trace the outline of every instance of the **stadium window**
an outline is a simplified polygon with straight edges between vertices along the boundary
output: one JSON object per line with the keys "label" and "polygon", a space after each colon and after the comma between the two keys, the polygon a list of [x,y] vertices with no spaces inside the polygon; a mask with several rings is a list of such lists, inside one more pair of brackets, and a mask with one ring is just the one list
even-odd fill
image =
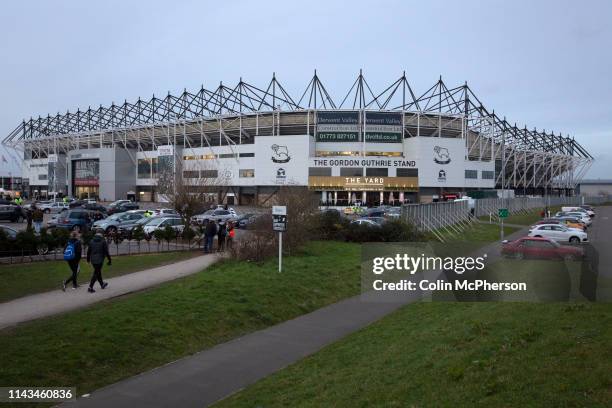
{"label": "stadium window", "polygon": [[138,159],[137,167],[138,177],[139,178],[151,178],[152,159]]}
{"label": "stadium window", "polygon": [[240,152],[239,157],[243,158],[241,157],[255,157],[255,153],[241,153]]}
{"label": "stadium window", "polygon": [[239,169],[239,177],[242,178],[251,178],[255,176],[255,172],[254,169]]}
{"label": "stadium window", "polygon": [[360,152],[358,151],[316,151],[316,156],[319,157],[326,157],[345,156],[360,156]]}
{"label": "stadium window", "polygon": [[217,178],[218,176],[218,171],[216,170],[202,170],[201,173],[201,177],[204,178]]}
{"label": "stadium window", "polygon": [[212,160],[216,158],[218,156],[214,154],[206,154],[208,155],[203,155],[202,154],[201,159],[206,160]]}
{"label": "stadium window", "polygon": [[403,155],[402,152],[382,152],[372,151],[368,151],[367,153],[366,151],[366,156],[370,156],[387,157],[400,157]]}
{"label": "stadium window", "polygon": [[183,171],[183,178],[199,178],[199,171],[197,170],[191,171],[185,170],[187,171]]}
{"label": "stadium window", "polygon": [[475,179],[479,178],[477,176],[478,173],[477,170],[467,170],[466,168],[465,173],[465,178],[468,179]]}
{"label": "stadium window", "polygon": [[221,159],[228,158],[236,158],[238,154],[232,153],[229,154],[219,154],[219,158]]}
{"label": "stadium window", "polygon": [[311,176],[331,176],[332,172],[332,169],[328,167],[309,167],[308,171],[308,175]]}
{"label": "stadium window", "polygon": [[38,180],[47,180],[47,174],[39,174],[38,176]]}
{"label": "stadium window", "polygon": [[184,157],[183,155],[183,160],[188,161],[192,160],[196,160],[200,157],[199,156],[191,155],[185,155]]}
{"label": "stadium window", "polygon": [[347,167],[343,168],[340,168],[340,176],[349,177],[359,177],[363,176],[363,168],[358,168]]}
{"label": "stadium window", "polygon": [[481,171],[482,179],[489,180],[495,179],[494,178],[494,171]]}
{"label": "stadium window", "polygon": [[397,177],[418,177],[418,169],[406,168],[398,168],[396,172]]}
{"label": "stadium window", "polygon": [[366,176],[369,177],[387,177],[388,175],[388,168],[366,168]]}

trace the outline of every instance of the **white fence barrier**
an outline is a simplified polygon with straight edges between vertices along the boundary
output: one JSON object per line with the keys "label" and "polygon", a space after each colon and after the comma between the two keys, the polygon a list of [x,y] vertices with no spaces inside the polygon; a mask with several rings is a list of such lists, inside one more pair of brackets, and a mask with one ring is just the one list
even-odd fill
{"label": "white fence barrier", "polygon": [[474,200],[474,207],[472,211],[467,201],[443,202],[420,204],[410,204],[402,205],[401,218],[411,223],[420,231],[433,233],[440,241],[445,241],[444,235],[457,235],[475,221],[474,217],[491,216],[496,222],[498,218],[498,209],[507,208],[510,214],[517,214],[526,213],[536,209],[558,206],[576,206],[584,204],[596,205],[612,201],[612,196],[590,197],[574,196],[572,197],[519,197],[503,199],[498,198],[480,199]]}

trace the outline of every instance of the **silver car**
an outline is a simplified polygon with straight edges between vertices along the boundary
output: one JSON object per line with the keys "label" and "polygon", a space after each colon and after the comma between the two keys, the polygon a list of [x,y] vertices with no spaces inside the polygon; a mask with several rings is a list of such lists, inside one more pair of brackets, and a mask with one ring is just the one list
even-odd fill
{"label": "silver car", "polygon": [[101,230],[107,233],[113,233],[117,232],[120,227],[127,224],[132,224],[138,220],[144,218],[144,210],[135,210],[121,213],[112,214],[112,215],[104,219],[94,222],[92,228],[95,230]]}
{"label": "silver car", "polygon": [[238,219],[237,215],[233,209],[228,210],[222,209],[215,209],[213,210],[209,210],[202,214],[197,215],[192,217],[192,221],[198,224],[202,224],[206,221],[212,220],[217,221],[221,220],[225,222],[228,221],[234,221]]}

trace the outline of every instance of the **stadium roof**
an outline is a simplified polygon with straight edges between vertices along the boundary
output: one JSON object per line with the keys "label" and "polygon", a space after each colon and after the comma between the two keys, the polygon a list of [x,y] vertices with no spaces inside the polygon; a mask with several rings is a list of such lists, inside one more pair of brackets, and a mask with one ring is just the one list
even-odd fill
{"label": "stadium roof", "polygon": [[381,91],[374,92],[361,71],[346,94],[340,100],[331,97],[316,71],[299,98],[292,97],[274,74],[266,86],[258,87],[240,79],[236,85],[229,87],[221,83],[213,91],[203,88],[192,92],[185,90],[177,96],[169,93],[164,97],[153,96],[149,98],[107,106],[91,107],[70,112],[25,120],[3,140],[3,144],[13,145],[31,140],[88,132],[95,132],[196,119],[246,114],[257,112],[318,110],[323,109],[351,109],[396,110],[454,115],[467,117],[468,124],[487,120],[495,129],[497,135],[503,135],[505,142],[523,145],[530,149],[586,158],[593,158],[574,138],[542,130],[521,128],[497,115],[494,110],[487,109],[466,83],[453,87],[448,87],[441,77],[426,91],[418,96],[408,82],[405,72]]}

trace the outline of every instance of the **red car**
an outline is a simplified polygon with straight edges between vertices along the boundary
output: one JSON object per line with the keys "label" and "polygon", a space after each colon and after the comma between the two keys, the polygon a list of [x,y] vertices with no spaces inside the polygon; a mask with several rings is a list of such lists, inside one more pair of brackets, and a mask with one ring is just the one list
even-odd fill
{"label": "red car", "polygon": [[581,259],[584,255],[583,249],[575,247],[560,244],[547,238],[537,237],[524,237],[514,241],[503,243],[501,251],[502,255],[506,257],[518,259],[528,258],[533,259],[561,259],[567,261]]}

